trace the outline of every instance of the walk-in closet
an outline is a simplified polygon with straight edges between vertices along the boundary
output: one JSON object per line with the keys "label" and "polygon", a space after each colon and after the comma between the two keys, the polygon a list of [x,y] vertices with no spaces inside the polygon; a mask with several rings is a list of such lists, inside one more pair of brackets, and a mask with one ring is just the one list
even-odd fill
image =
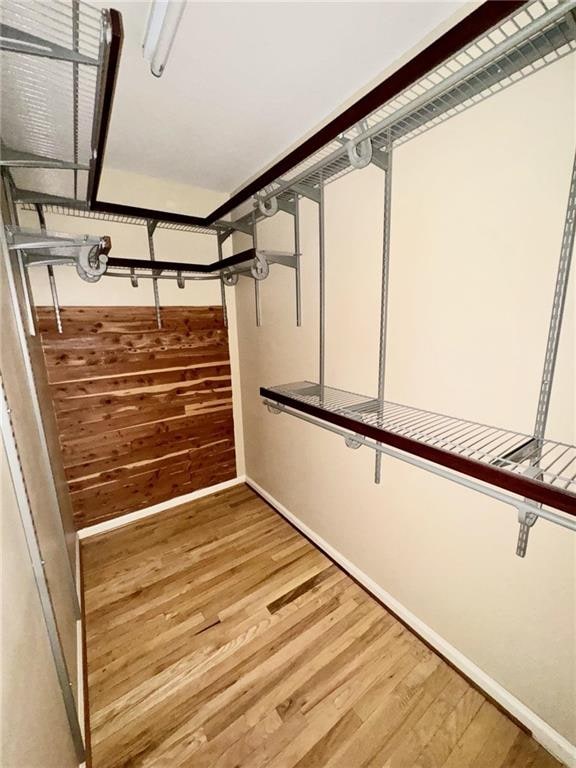
{"label": "walk-in closet", "polygon": [[321,2],[204,2],[168,0],[0,0],[1,346],[2,525],[1,768],[576,768],[576,302],[573,257],[576,226],[576,0]]}

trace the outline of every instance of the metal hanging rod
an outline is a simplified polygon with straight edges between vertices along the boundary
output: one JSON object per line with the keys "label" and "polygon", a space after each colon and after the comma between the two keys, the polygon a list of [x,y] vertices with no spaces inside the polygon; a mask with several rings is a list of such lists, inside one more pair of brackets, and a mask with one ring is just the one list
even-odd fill
{"label": "metal hanging rod", "polygon": [[259,253],[266,254],[262,252],[258,252],[253,249],[248,249],[233,256],[217,261],[206,264],[198,263],[172,262],[173,261],[139,259],[118,257],[110,257],[108,261],[110,267],[130,269],[151,269],[159,275],[163,272],[190,272],[202,274],[210,274],[223,272],[227,269],[254,262]]}
{"label": "metal hanging rod", "polygon": [[[24,253],[24,264],[28,267],[40,266],[75,265],[83,278],[93,283],[112,270],[124,270],[127,278],[141,277],[179,279],[200,279],[204,277],[223,280],[229,285],[235,284],[239,276],[247,275],[258,281],[267,278],[270,264],[276,264],[294,269],[298,267],[298,253],[248,249],[232,256],[206,264],[109,256],[111,242],[109,237],[72,236],[43,230],[39,232],[14,226],[7,226],[6,231],[9,250],[18,251]],[[122,277],[122,272],[113,272],[110,276]],[[135,270],[142,270],[137,275]]]}

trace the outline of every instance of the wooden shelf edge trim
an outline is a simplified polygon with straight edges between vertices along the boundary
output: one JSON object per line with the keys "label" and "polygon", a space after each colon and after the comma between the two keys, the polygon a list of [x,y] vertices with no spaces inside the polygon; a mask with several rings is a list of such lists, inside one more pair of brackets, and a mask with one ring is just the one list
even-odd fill
{"label": "wooden shelf edge trim", "polygon": [[460,473],[559,510],[576,517],[576,495],[525,476],[506,471],[429,445],[425,443],[376,427],[295,399],[261,386],[259,394],[263,397],[307,414],[320,420],[342,428]]}

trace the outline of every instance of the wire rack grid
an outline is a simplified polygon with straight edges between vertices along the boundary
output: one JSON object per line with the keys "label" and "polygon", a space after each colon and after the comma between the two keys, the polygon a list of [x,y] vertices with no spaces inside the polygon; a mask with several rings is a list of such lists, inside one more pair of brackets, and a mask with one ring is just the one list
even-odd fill
{"label": "wire rack grid", "polygon": [[[287,396],[294,401],[314,406],[327,412],[343,415],[359,424],[378,428],[392,434],[402,436],[473,461],[491,465],[511,473],[525,475],[570,494],[576,493],[576,446],[548,439],[538,440],[527,434],[387,401],[383,403],[374,398],[330,387],[321,387],[313,382],[305,381],[268,388],[269,392]],[[576,494],[574,499],[576,511]]]}
{"label": "wire rack grid", "polygon": [[369,115],[361,131],[355,126],[346,131],[338,141],[332,141],[295,167],[261,193],[262,198],[270,197],[298,183],[314,188],[334,181],[353,170],[348,160],[345,144],[350,138],[356,141],[371,137],[375,153],[386,150],[389,138],[396,147],[440,124],[576,50],[575,0],[534,0],[421,79]]}
{"label": "wire rack grid", "polygon": [[42,48],[41,42],[56,45],[81,57],[76,61],[60,60],[43,55],[33,55],[34,45],[30,44],[30,54],[2,48],[0,63],[3,108],[1,112],[0,125],[4,155],[9,150],[71,164],[77,167],[67,170],[48,168],[13,168],[13,174],[16,186],[41,192],[61,194],[76,198],[86,198],[87,170],[91,155],[91,142],[104,22],[102,12],[83,2],[55,0],[33,3],[22,0],[3,0],[1,11],[2,33],[5,40],[16,39],[11,30],[32,40],[39,38],[38,48]]}
{"label": "wire rack grid", "polygon": [[[122,224],[129,224],[133,225],[146,226],[146,220],[140,217],[89,210],[85,205],[73,203],[68,205],[62,204],[46,204],[44,203],[42,207],[46,214],[74,216],[82,218],[99,220]],[[200,234],[213,235],[217,235],[217,229],[208,227],[199,226],[188,224],[182,224],[171,222],[159,221],[157,225],[158,229],[178,231],[192,232]],[[19,204],[21,210],[30,211],[36,211],[35,204],[24,202]]]}

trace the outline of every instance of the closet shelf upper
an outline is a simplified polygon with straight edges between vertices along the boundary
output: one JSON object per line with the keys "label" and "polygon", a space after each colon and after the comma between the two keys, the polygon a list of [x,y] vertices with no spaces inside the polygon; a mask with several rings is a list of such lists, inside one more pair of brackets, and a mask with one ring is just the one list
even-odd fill
{"label": "closet shelf upper", "polygon": [[[45,213],[106,221],[114,223],[146,226],[147,221],[145,217],[135,216],[119,213],[90,210],[85,202],[79,201],[64,197],[36,193],[32,191],[18,188],[13,190],[12,197],[15,203],[19,204],[22,210],[31,211],[36,211],[36,206],[41,204]],[[186,223],[158,220],[156,229],[164,229],[197,233],[202,234],[215,235],[226,227],[226,223],[216,226],[209,227]]]}
{"label": "closet shelf upper", "polygon": [[375,110],[358,124],[318,151],[262,190],[260,197],[265,200],[301,186],[312,190],[323,184],[333,181],[353,170],[347,150],[348,142],[360,143],[370,139],[372,143],[372,161],[381,166],[385,163],[385,153],[389,144],[400,145],[576,50],[576,0],[537,0],[529,3],[467,47]]}
{"label": "closet shelf upper", "polygon": [[[389,144],[399,145],[576,50],[575,0],[532,0],[447,59],[405,87],[395,82],[396,72],[384,81],[378,95],[379,103],[358,106],[356,123],[276,177],[263,173],[260,188],[252,182],[231,201],[205,217],[100,202],[95,199],[104,150],[120,44],[119,20],[113,11],[99,12],[74,0],[71,11],[66,3],[26,3],[22,0],[4,0],[4,22],[20,35],[16,46],[9,36],[0,38],[5,75],[2,79],[3,112],[2,134],[4,163],[12,167],[16,188],[36,192],[35,204],[59,205],[53,195],[60,196],[60,212],[76,215],[93,215],[94,211],[115,214],[124,222],[155,220],[162,226],[193,231],[207,231],[221,224],[218,217],[234,211],[255,193],[261,205],[275,196],[281,204],[286,195],[298,194],[314,198],[320,186],[349,172],[352,168],[349,152],[359,143],[372,141],[372,163],[384,168]],[[39,55],[18,54],[27,35],[49,38],[52,51]],[[73,200],[90,201],[91,213],[74,211]],[[75,55],[49,58],[59,46]],[[42,192],[50,194],[45,200],[37,197]]]}
{"label": "closet shelf upper", "polygon": [[548,439],[539,440],[527,434],[474,422],[387,401],[382,403],[377,399],[305,381],[260,389],[260,393],[268,405],[288,407],[293,415],[304,414],[347,431],[352,439],[359,435],[505,490],[576,516],[576,446]]}
{"label": "closet shelf upper", "polygon": [[95,162],[102,140],[99,119],[101,102],[104,98],[111,67],[110,54],[113,42],[119,35],[119,15],[114,11],[100,10],[77,0],[71,2],[31,3],[24,0],[3,0],[0,39],[2,65],[1,165],[11,168],[16,186],[42,192],[86,200],[95,169]]}

